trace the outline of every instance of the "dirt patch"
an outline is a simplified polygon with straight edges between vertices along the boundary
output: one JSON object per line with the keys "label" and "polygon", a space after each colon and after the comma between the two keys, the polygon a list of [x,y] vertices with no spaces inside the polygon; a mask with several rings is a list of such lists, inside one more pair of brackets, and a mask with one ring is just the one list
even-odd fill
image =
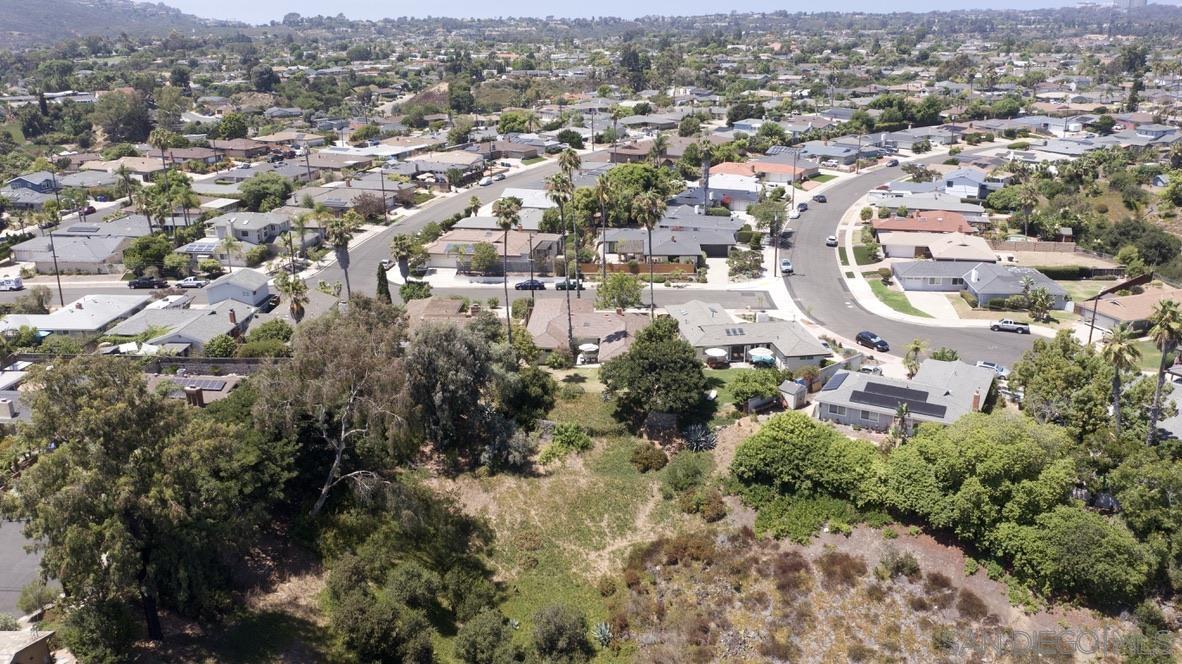
{"label": "dirt patch", "polygon": [[1076,252],[1030,252],[1022,251],[1010,252],[1004,251],[1000,253],[1014,254],[1017,265],[1034,267],[1035,266],[1082,266],[1102,268],[1108,268],[1115,267],[1115,263],[1098,257]]}
{"label": "dirt patch", "polygon": [[747,438],[759,430],[761,425],[750,418],[745,417],[723,428],[717,432],[717,444],[713,453],[715,468],[717,473],[724,476],[729,472],[729,468],[739,445]]}

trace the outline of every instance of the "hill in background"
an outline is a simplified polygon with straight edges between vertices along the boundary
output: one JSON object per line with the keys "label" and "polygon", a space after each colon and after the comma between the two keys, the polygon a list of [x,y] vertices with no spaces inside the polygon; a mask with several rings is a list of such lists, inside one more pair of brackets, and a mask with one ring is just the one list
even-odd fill
{"label": "hill in background", "polygon": [[165,35],[174,30],[183,33],[208,32],[215,28],[239,25],[231,22],[199,18],[165,5],[118,0],[0,0],[0,48],[10,49],[52,44],[66,39],[90,35],[147,34]]}

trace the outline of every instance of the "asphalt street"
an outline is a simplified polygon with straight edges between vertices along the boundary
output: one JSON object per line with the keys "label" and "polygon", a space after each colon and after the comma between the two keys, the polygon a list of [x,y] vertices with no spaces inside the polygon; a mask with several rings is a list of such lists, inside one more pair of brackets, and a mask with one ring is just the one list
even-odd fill
{"label": "asphalt street", "polygon": [[[810,203],[810,208],[788,226],[795,230],[793,246],[781,252],[793,261],[795,275],[785,278],[790,292],[802,311],[820,325],[843,337],[851,339],[861,330],[876,332],[891,345],[893,355],[902,355],[907,344],[915,338],[928,340],[930,350],[942,347],[954,348],[964,361],[992,360],[1011,366],[1032,344],[1031,336],[961,328],[946,328],[911,324],[877,316],[859,306],[845,286],[836,250],[825,246],[826,237],[837,234],[837,228],[845,211],[868,191],[905,175],[900,167],[890,167],[855,177],[826,190],[827,204]],[[923,160],[930,163],[944,160],[946,155]],[[798,200],[807,200],[807,195],[798,194]]]}

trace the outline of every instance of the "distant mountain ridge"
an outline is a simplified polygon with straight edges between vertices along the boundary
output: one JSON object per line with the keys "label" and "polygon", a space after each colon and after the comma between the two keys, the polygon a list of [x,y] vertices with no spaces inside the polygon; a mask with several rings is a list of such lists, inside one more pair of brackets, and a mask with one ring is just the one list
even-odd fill
{"label": "distant mountain ridge", "polygon": [[122,32],[129,34],[166,34],[174,30],[180,32],[207,31],[212,28],[242,25],[234,22],[199,18],[163,4],[156,4],[126,0],[0,0],[0,49],[26,48],[55,43],[66,39],[91,35],[115,36]]}

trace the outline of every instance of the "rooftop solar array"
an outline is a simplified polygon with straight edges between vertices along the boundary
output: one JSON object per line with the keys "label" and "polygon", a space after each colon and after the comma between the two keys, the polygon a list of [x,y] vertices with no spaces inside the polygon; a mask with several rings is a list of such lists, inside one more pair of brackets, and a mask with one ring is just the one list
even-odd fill
{"label": "rooftop solar array", "polygon": [[849,373],[839,372],[825,384],[822,391],[829,391],[839,389],[849,375]]}
{"label": "rooftop solar array", "polygon": [[888,409],[896,409],[900,403],[905,403],[911,413],[921,415],[938,418],[943,418],[948,410],[945,406],[931,403],[877,393],[867,392],[858,390],[851,393],[850,401],[854,403],[873,406]]}
{"label": "rooftop solar array", "polygon": [[198,240],[190,243],[180,248],[180,250],[186,251],[192,253],[213,253],[216,249],[219,243],[215,238],[211,240]]}
{"label": "rooftop solar array", "polygon": [[907,400],[922,401],[927,401],[929,392],[925,391],[904,388],[882,383],[868,382],[864,388],[867,392],[889,396]]}
{"label": "rooftop solar array", "polygon": [[221,391],[225,389],[227,382],[223,380],[176,377],[172,378],[172,382],[176,385],[182,388],[189,387],[196,387],[205,391]]}

